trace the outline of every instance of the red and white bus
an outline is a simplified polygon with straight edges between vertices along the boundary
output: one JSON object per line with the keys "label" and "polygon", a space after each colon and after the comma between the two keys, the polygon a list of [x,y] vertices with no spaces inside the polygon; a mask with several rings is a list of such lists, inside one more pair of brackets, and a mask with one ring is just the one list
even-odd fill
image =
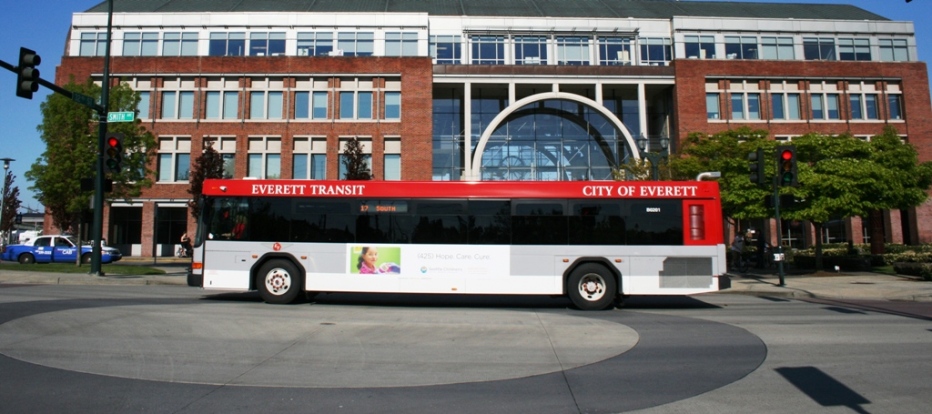
{"label": "red and white bus", "polygon": [[688,181],[673,182],[591,181],[534,182],[464,182],[249,180],[206,180],[189,284],[207,289],[246,291],[258,290],[267,303],[291,303],[303,292],[361,292],[461,294],[567,295],[579,309],[604,309],[626,295],[686,295],[727,289],[725,250],[718,184],[714,182]]}

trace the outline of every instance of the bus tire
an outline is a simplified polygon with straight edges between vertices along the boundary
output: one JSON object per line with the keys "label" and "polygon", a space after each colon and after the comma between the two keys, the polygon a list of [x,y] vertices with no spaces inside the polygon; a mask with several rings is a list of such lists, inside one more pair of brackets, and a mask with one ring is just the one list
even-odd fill
{"label": "bus tire", "polygon": [[28,253],[23,253],[25,254],[20,255],[18,259],[19,263],[22,264],[31,264],[35,263],[35,258],[32,254]]}
{"label": "bus tire", "polygon": [[262,298],[266,303],[277,304],[288,304],[294,302],[299,296],[301,290],[300,273],[296,266],[288,260],[274,259],[267,262],[260,267],[257,276],[256,285]]}
{"label": "bus tire", "polygon": [[615,276],[604,266],[593,263],[587,263],[579,266],[570,273],[567,283],[567,293],[574,305],[581,310],[604,310],[614,303],[617,292]]}

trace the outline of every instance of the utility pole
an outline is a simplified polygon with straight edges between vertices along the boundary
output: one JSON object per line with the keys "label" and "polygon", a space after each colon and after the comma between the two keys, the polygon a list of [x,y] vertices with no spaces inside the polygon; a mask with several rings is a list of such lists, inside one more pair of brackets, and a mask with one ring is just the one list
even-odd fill
{"label": "utility pole", "polygon": [[110,80],[109,69],[112,38],[112,26],[113,0],[108,0],[107,35],[105,50],[102,85],[102,91],[100,103],[101,108],[98,112],[99,130],[97,146],[96,176],[94,186],[92,237],[93,242],[92,249],[91,275],[102,276],[101,267],[101,252],[103,219],[104,171],[104,159],[105,141],[107,136]]}

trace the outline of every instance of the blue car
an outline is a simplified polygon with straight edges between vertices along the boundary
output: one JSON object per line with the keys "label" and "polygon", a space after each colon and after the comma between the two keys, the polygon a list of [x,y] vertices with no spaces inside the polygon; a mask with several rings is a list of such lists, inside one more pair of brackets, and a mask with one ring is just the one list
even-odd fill
{"label": "blue car", "polygon": [[[22,244],[6,246],[0,255],[0,259],[7,261],[17,261],[22,264],[41,263],[74,263],[80,254],[81,263],[91,263],[92,253],[92,247],[87,245],[79,247],[70,236],[55,235],[53,236],[41,236]],[[118,249],[102,245],[101,252],[101,263],[110,263],[118,261],[123,257]]]}

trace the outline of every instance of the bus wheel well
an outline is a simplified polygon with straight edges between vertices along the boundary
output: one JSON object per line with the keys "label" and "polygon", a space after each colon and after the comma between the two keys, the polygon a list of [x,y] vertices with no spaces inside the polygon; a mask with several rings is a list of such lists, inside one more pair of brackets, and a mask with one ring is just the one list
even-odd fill
{"label": "bus wheel well", "polygon": [[564,292],[574,303],[578,308],[585,310],[596,310],[604,309],[613,304],[617,304],[621,294],[621,277],[617,269],[606,259],[602,257],[586,257],[577,259],[564,273]]}
{"label": "bus wheel well", "polygon": [[565,271],[563,275],[563,280],[567,281],[571,274],[579,267],[585,264],[597,264],[605,267],[611,272],[617,283],[620,293],[621,289],[621,277],[620,273],[614,265],[607,259],[603,257],[580,257],[569,266]]}
{"label": "bus wheel well", "polygon": [[250,270],[250,290],[258,290],[257,279],[260,269],[268,262],[272,260],[285,260],[290,262],[297,269],[300,274],[299,277],[302,283],[300,287],[303,289],[303,281],[306,274],[306,270],[292,255],[281,253],[269,253],[259,258]]}

